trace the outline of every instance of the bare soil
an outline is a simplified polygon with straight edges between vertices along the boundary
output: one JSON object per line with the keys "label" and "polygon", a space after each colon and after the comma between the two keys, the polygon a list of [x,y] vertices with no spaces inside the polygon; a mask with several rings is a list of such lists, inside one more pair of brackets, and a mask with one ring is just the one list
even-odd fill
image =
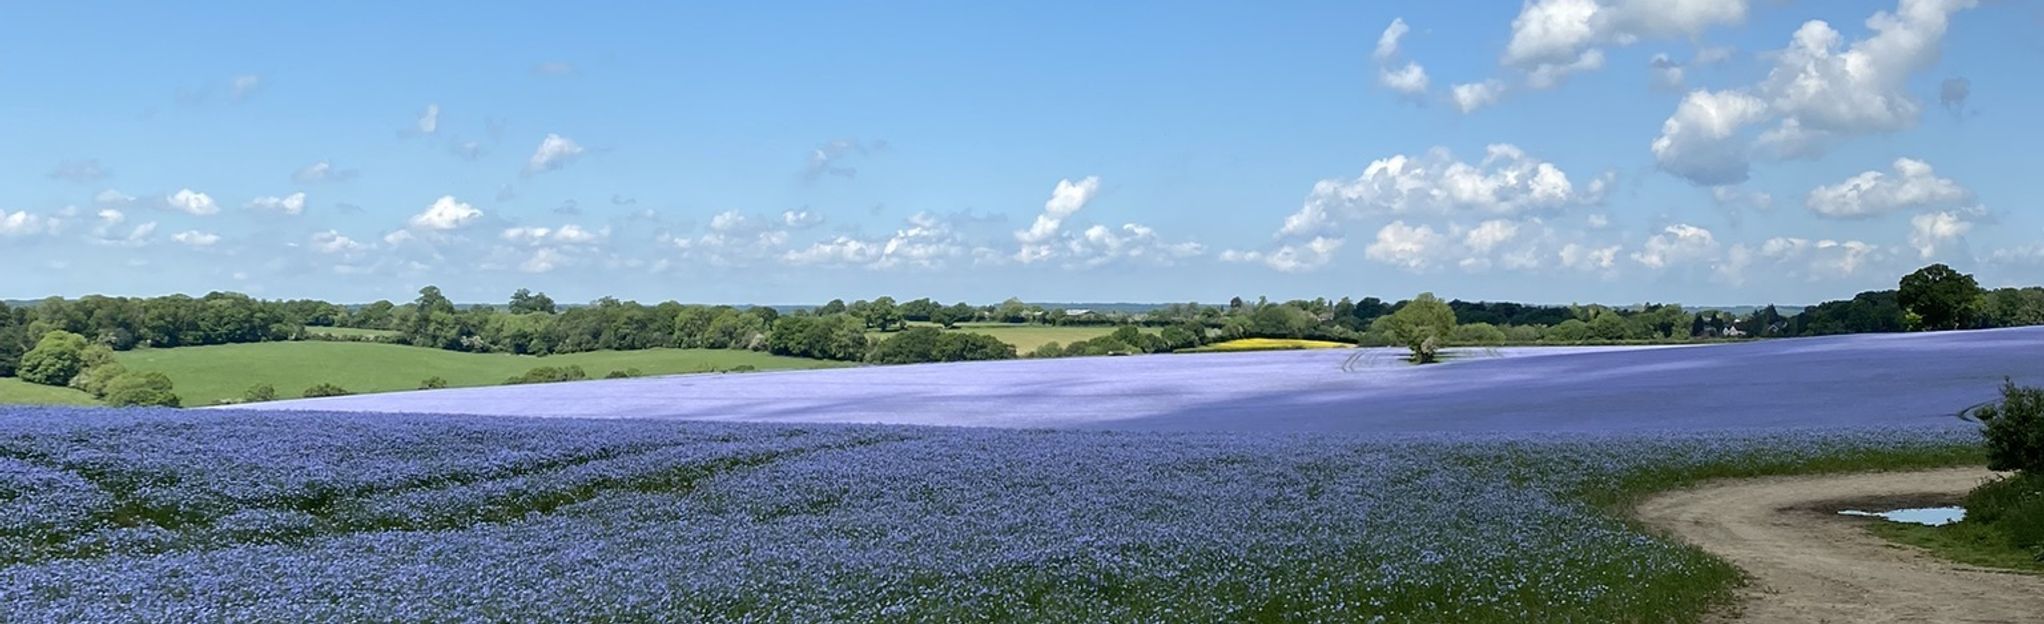
{"label": "bare soil", "polygon": [[1708,617],[1711,622],[1823,623],[1934,622],[2044,622],[2044,577],[1990,570],[1947,561],[1925,551],[1885,541],[1866,530],[1866,524],[1885,520],[1837,515],[1837,510],[1851,508],[1879,511],[1898,507],[1951,504],[1994,473],[1978,467],[1921,471],[1768,478],[1716,482],[1652,497],[1635,508],[1640,519],[1739,566],[1752,579],[1736,609]]}

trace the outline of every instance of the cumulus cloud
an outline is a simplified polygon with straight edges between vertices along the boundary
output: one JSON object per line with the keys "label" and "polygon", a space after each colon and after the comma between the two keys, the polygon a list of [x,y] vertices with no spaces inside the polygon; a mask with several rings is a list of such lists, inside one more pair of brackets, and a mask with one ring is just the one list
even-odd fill
{"label": "cumulus cloud", "polygon": [[157,226],[155,222],[144,223],[122,231],[122,227],[127,221],[126,214],[117,209],[107,208],[96,212],[97,219],[88,240],[97,244],[126,247],[138,247],[147,244]]}
{"label": "cumulus cloud", "polygon": [[1456,84],[1451,89],[1451,98],[1460,112],[1467,114],[1497,103],[1502,97],[1505,91],[1505,85],[1499,80],[1488,80],[1475,83]]}
{"label": "cumulus cloud", "polygon": [[1556,258],[1562,268],[1580,271],[1595,272],[1607,272],[1616,269],[1616,259],[1621,247],[1616,245],[1602,246],[1574,242],[1570,242],[1562,246],[1556,253]]}
{"label": "cumulus cloud", "polygon": [[168,207],[198,216],[207,216],[219,213],[219,208],[216,202],[207,194],[186,188],[165,197],[165,202]]}
{"label": "cumulus cloud", "polygon": [[82,184],[91,184],[104,180],[112,175],[111,171],[101,164],[98,159],[67,160],[61,162],[47,174],[47,178]]}
{"label": "cumulus cloud", "polygon": [[1535,89],[1550,89],[1558,86],[1570,75],[1601,69],[1604,65],[1605,59],[1603,51],[1598,49],[1584,50],[1575,60],[1564,63],[1542,63],[1526,73],[1526,85]]}
{"label": "cumulus cloud", "polygon": [[607,239],[610,233],[609,229],[590,230],[574,224],[568,224],[555,228],[537,226],[527,227],[514,227],[505,229],[500,236],[504,241],[525,245],[561,244],[572,245],[591,245]]}
{"label": "cumulus cloud", "polygon": [[[1896,12],[1880,11],[1865,22],[1872,34],[1845,46],[1843,36],[1824,21],[1808,21],[1795,32],[1788,47],[1775,55],[1776,65],[1763,81],[1746,89],[1690,92],[1652,145],[1658,165],[1664,170],[1708,187],[1745,181],[1750,161],[1756,154],[1775,158],[1806,158],[1818,156],[1839,140],[1868,134],[1897,131],[1914,125],[1922,107],[1907,90],[1907,79],[1936,61],[1951,14],[1975,6],[1975,0],[1901,0]],[[1749,138],[1744,129],[1770,123],[1774,124]]]}
{"label": "cumulus cloud", "polygon": [[1030,228],[1016,231],[1014,237],[1025,246],[1017,258],[1025,262],[1031,261],[1032,247],[1039,246],[1057,235],[1064,220],[1090,203],[1099,192],[1100,180],[1097,176],[1089,176],[1076,182],[1066,179],[1060,180],[1054,189],[1051,198],[1045,203],[1043,212],[1037,216]]}
{"label": "cumulus cloud", "polygon": [[1934,258],[1942,247],[1961,241],[1974,225],[1958,213],[1947,211],[1921,214],[1911,218],[1911,232],[1909,236],[1909,244],[1917,250],[1922,259]]}
{"label": "cumulus cloud", "polygon": [[218,243],[222,238],[217,234],[192,230],[171,234],[171,241],[190,247],[209,247]]}
{"label": "cumulus cloud", "polygon": [[58,233],[59,220],[22,211],[10,212],[0,209],[0,236],[14,238]]}
{"label": "cumulus cloud", "polygon": [[1675,224],[1667,227],[1660,233],[1649,238],[1640,250],[1630,255],[1634,261],[1650,269],[1664,269],[1672,266],[1713,256],[1718,249],[1718,243],[1712,232],[1704,228],[1687,224]]}
{"label": "cumulus cloud", "polygon": [[325,254],[342,255],[353,254],[368,250],[370,246],[354,240],[334,230],[328,230],[310,235],[309,242],[315,251]]}
{"label": "cumulus cloud", "polygon": [[1323,267],[1331,262],[1335,254],[1344,244],[1344,239],[1319,236],[1302,243],[1282,245],[1268,252],[1230,250],[1222,253],[1220,259],[1226,262],[1260,263],[1282,272],[1305,272]]}
{"label": "cumulus cloud", "polygon": [[1422,270],[1430,267],[1436,257],[1444,251],[1443,247],[1449,239],[1426,225],[1410,226],[1402,221],[1392,221],[1377,232],[1375,239],[1365,250],[1365,257],[1370,260],[1413,270]]}
{"label": "cumulus cloud", "polygon": [[110,207],[123,207],[133,203],[137,198],[114,189],[105,189],[95,195],[93,199],[95,204]]}
{"label": "cumulus cloud", "polygon": [[483,212],[467,203],[461,202],[449,194],[438,199],[423,212],[410,218],[409,223],[411,227],[425,230],[446,231],[460,229],[476,222],[483,216]]}
{"label": "cumulus cloud", "polygon": [[1423,67],[1415,62],[1409,62],[1402,66],[1395,68],[1379,68],[1379,83],[1383,86],[1399,93],[1410,96],[1424,94],[1429,86],[1429,79]]}
{"label": "cumulus cloud", "polygon": [[250,201],[248,206],[253,209],[287,215],[301,215],[306,205],[306,194],[302,192],[297,192],[286,196],[259,196]]}
{"label": "cumulus cloud", "polygon": [[1512,35],[1501,60],[1506,65],[1536,71],[1545,66],[1579,62],[1585,52],[1595,51],[1598,45],[1628,45],[1644,39],[1696,38],[1712,27],[1744,22],[1748,8],[1748,0],[1528,0],[1512,22]]}
{"label": "cumulus cloud", "polygon": [[1741,128],[1766,118],[1769,112],[1765,101],[1742,92],[1697,90],[1687,95],[1670,118],[1664,121],[1661,133],[1650,146],[1660,168],[1703,185],[1717,186],[1743,183],[1749,176],[1746,146],[1738,135]]}
{"label": "cumulus cloud", "polygon": [[800,266],[824,266],[859,267],[871,269],[908,268],[935,269],[963,259],[992,260],[993,250],[968,244],[949,222],[924,211],[911,216],[905,225],[888,237],[871,239],[842,235],[816,242],[805,248],[786,251],[781,258],[784,263]]}
{"label": "cumulus cloud", "polygon": [[1426,93],[1430,80],[1425,70],[1419,63],[1409,61],[1401,65],[1396,63],[1400,56],[1400,40],[1410,29],[1401,18],[1395,18],[1380,36],[1373,54],[1374,59],[1379,67],[1379,84],[1406,96],[1417,96]]}
{"label": "cumulus cloud", "polygon": [[822,224],[825,219],[820,215],[807,210],[788,210],[781,213],[782,224],[791,229],[803,229]]}
{"label": "cumulus cloud", "polygon": [[557,170],[572,163],[585,153],[585,149],[567,137],[551,133],[546,135],[525,166],[524,174],[529,175]]}
{"label": "cumulus cloud", "polygon": [[1423,214],[1451,215],[1467,213],[1503,215],[1548,211],[1571,205],[1600,202],[1605,182],[1599,181],[1579,190],[1563,170],[1553,164],[1527,155],[1524,151],[1507,143],[1488,146],[1484,159],[1473,163],[1459,161],[1446,148],[1436,148],[1420,156],[1396,155],[1373,162],[1355,179],[1328,179],[1317,182],[1299,211],[1286,218],[1279,236],[1303,236],[1334,226],[1339,220],[1388,215]]}
{"label": "cumulus cloud", "polygon": [[1973,194],[1950,179],[1937,177],[1928,163],[1908,158],[1898,158],[1891,166],[1892,174],[1876,171],[1867,171],[1834,185],[1820,186],[1810,191],[1805,203],[1810,210],[1821,216],[1833,218],[1861,218],[1878,216],[1899,212],[1954,207],[1972,200]]}

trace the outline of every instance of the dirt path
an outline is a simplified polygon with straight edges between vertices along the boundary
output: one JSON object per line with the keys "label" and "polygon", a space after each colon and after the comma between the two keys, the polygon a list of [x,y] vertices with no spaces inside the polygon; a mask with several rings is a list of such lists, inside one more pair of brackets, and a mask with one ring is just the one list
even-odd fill
{"label": "dirt path", "polygon": [[2044,577],[1990,571],[1945,561],[1919,550],[1893,544],[1868,533],[1863,524],[1882,520],[1839,516],[1835,512],[1851,503],[1918,505],[1950,502],[1992,474],[1978,467],[1914,472],[1771,478],[1720,482],[1652,497],[1636,509],[1640,518],[1730,561],[1751,575],[1755,583],[1743,592],[1742,612],[1716,617],[1714,621],[1786,623],[1825,622],[2044,622]]}

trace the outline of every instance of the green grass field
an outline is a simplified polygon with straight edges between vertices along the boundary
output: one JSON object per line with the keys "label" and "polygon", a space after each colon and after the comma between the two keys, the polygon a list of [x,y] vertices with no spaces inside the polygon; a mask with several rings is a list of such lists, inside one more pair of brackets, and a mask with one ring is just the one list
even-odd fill
{"label": "green grass field", "polygon": [[[1026,324],[992,323],[960,323],[953,331],[987,334],[1017,347],[1018,354],[1026,354],[1046,343],[1054,342],[1068,344],[1110,334],[1115,330],[1115,326],[1071,326],[1067,327]],[[891,336],[894,332],[868,332],[869,340],[877,341]],[[933,323],[911,322],[909,327],[937,327]],[[1162,330],[1156,328],[1141,328],[1144,333],[1157,333]]]}
{"label": "green grass field", "polygon": [[29,383],[13,377],[0,378],[0,404],[94,405],[98,402],[85,392],[69,388],[48,386]]}
{"label": "green grass field", "polygon": [[[297,398],[307,387],[328,382],[357,393],[418,389],[421,380],[436,376],[446,379],[451,387],[495,385],[535,367],[578,365],[592,378],[635,367],[647,375],[706,372],[748,365],[760,370],[838,367],[847,364],[745,351],[694,349],[590,352],[543,357],[464,353],[390,344],[306,341],[135,350],[118,354],[119,361],[134,370],[163,372],[172,379],[175,391],[188,407],[214,404],[224,399],[240,399],[248,388],[257,384],[272,384],[280,398]],[[22,398],[51,402],[66,395],[23,393]],[[0,401],[17,396],[5,386],[0,386]]]}
{"label": "green grass field", "polygon": [[325,327],[309,326],[305,328],[307,334],[317,336],[327,336],[349,338],[382,338],[398,336],[398,331],[359,328]]}

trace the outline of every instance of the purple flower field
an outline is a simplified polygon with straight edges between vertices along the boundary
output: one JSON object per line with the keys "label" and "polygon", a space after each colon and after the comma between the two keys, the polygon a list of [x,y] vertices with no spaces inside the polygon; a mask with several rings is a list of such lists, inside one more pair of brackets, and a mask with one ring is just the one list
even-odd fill
{"label": "purple flower field", "polygon": [[[1698,551],[1642,533],[1610,507],[1640,492],[1712,476],[1978,461],[1978,432],[1957,414],[1992,397],[2002,376],[2044,380],[2044,331],[2032,329],[1900,336],[1859,336],[1666,349],[1508,352],[1422,368],[1380,362],[1345,373],[1343,351],[1077,359],[666,378],[440,391],[285,402],[276,407],[391,411],[375,413],[251,409],[188,411],[0,407],[0,622],[309,621],[1141,621],[1690,621],[1737,580],[1736,570]],[[519,418],[422,412],[456,412],[585,418]]]}
{"label": "purple flower field", "polygon": [[1954,419],[1908,427],[1790,428],[1648,433],[1385,434],[1185,433],[497,418],[437,415],[0,408],[0,622],[312,621],[1122,621],[1126,622],[1687,620],[1731,582],[1735,572],[1698,552],[1642,534],[1598,505],[1635,480],[1797,466],[1944,460],[1975,454],[1976,433]]}
{"label": "purple flower field", "polygon": [[762,422],[819,422],[1184,431],[1188,430],[1352,432],[1605,431],[1876,424],[1903,425],[1949,420],[1962,409],[1992,399],[2002,378],[2044,384],[2044,327],[1982,331],[1842,336],[1675,348],[1510,348],[1436,366],[1410,367],[1379,351],[1346,368],[1354,349],[1007,361],[725,375],[704,375],[426,391],[272,402],[242,408],[602,418],[650,418]]}

